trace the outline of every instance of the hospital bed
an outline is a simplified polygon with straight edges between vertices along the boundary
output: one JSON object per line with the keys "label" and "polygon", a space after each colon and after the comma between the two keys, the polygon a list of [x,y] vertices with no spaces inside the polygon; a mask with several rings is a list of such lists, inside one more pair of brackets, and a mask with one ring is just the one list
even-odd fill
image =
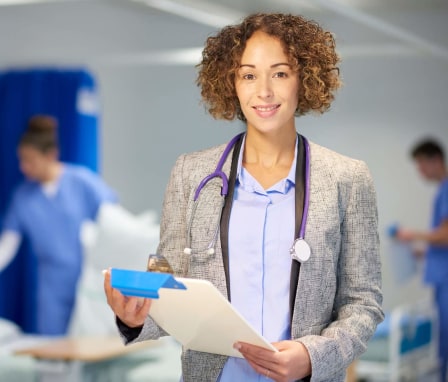
{"label": "hospital bed", "polygon": [[[87,222],[82,226],[81,241],[85,257],[84,266],[78,288],[76,304],[69,332],[70,337],[118,336],[113,313],[107,304],[103,288],[103,279],[102,270],[108,267],[136,269],[145,269],[148,255],[155,252],[159,236],[159,227],[155,213],[150,210],[136,216],[120,206],[111,206],[102,210],[97,222]],[[180,374],[180,345],[170,338],[162,339],[157,346],[103,361],[83,362],[82,372],[68,373],[72,368],[67,362],[43,362],[29,355],[16,355],[15,351],[44,344],[51,339],[24,334],[16,324],[0,318],[0,382],[34,382],[41,380],[49,381],[104,382],[137,382],[150,380],[156,382],[178,382]],[[77,377],[68,379],[71,374]]]}
{"label": "hospital bed", "polygon": [[143,376],[151,376],[151,381],[158,382],[178,382],[180,373],[180,346],[167,337],[158,341],[141,343],[126,347],[121,344],[121,340],[117,336],[105,337],[48,337],[25,334],[9,321],[0,318],[0,381],[5,382],[136,382],[142,380]]}
{"label": "hospital bed", "polygon": [[[25,336],[17,325],[10,321],[2,318],[0,318],[0,381],[29,382],[35,382],[35,360],[31,357],[18,357],[14,355],[14,351],[20,343],[24,343]],[[29,338],[27,343],[32,343],[31,338]]]}
{"label": "hospital bed", "polygon": [[437,313],[432,303],[426,299],[417,302],[401,305],[393,309],[390,313],[386,313],[385,320],[379,325],[375,334],[369,343],[366,352],[358,359],[356,372],[359,380],[375,382],[429,381],[437,375],[438,365],[437,355],[438,351],[438,326]]}

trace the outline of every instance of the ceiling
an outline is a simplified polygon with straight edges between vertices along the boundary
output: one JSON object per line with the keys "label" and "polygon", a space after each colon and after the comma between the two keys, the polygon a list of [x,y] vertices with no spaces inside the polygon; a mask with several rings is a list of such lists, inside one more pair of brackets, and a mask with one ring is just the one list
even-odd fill
{"label": "ceiling", "polygon": [[237,22],[246,15],[253,12],[268,11],[300,13],[317,21],[335,34],[342,57],[387,56],[430,56],[448,63],[448,0],[229,0],[7,0],[0,0],[0,32],[3,37],[0,42],[0,66],[20,65],[53,62],[103,66],[128,65],[192,64],[197,62],[206,37],[222,26]]}

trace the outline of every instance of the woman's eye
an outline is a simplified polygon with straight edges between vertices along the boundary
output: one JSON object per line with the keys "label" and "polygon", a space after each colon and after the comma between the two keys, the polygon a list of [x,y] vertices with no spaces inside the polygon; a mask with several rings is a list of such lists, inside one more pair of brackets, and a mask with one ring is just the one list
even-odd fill
{"label": "woman's eye", "polygon": [[279,78],[284,78],[288,77],[287,73],[285,72],[278,72],[274,74],[274,77]]}
{"label": "woman's eye", "polygon": [[248,73],[247,74],[243,74],[242,78],[248,80],[252,80],[256,77],[252,74]]}

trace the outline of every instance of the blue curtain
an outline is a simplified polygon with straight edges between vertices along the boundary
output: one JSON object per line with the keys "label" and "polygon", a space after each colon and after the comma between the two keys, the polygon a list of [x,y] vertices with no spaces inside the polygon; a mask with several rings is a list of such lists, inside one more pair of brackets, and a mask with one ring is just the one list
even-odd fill
{"label": "blue curtain", "polygon": [[[34,114],[42,113],[54,115],[59,121],[60,158],[64,161],[82,164],[97,172],[99,168],[99,128],[97,86],[93,75],[86,69],[69,69],[40,68],[28,70],[11,70],[0,72],[0,223],[7,207],[14,187],[24,178],[19,169],[16,151],[19,138],[26,127],[27,119]],[[15,259],[0,275],[0,316],[16,322],[26,333],[34,333],[36,328],[35,312],[36,268],[34,255],[25,240]]]}

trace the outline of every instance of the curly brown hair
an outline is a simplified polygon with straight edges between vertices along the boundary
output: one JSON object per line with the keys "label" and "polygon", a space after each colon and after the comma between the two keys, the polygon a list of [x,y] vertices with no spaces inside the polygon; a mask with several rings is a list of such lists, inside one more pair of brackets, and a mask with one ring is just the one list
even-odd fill
{"label": "curly brown hair", "polygon": [[248,39],[257,31],[261,31],[280,40],[283,45],[291,67],[299,73],[300,82],[296,115],[303,115],[311,111],[322,113],[328,110],[334,98],[334,91],[341,87],[341,82],[337,65],[340,60],[335,50],[335,40],[331,33],[322,29],[316,22],[297,15],[274,13],[257,13],[247,17],[239,24],[225,27],[214,36],[208,38],[202,54],[202,61],[196,66],[199,70],[196,82],[201,89],[202,100],[211,115],[216,119],[234,120],[236,118],[245,121],[235,90],[235,77]]}

